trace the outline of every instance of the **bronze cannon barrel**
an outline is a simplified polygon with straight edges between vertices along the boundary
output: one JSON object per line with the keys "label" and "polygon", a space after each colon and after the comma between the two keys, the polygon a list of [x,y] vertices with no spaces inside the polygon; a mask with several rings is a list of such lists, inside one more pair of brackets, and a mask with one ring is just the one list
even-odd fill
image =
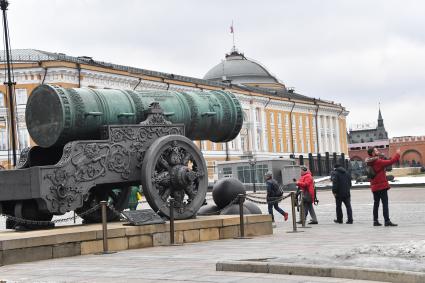
{"label": "bronze cannon barrel", "polygon": [[43,147],[59,146],[73,140],[100,139],[100,127],[104,125],[129,124],[137,124],[146,119],[145,113],[152,102],[158,102],[166,115],[167,119],[173,123],[180,123],[185,125],[185,135],[189,138],[195,140],[209,140],[215,142],[226,142],[232,140],[238,135],[243,123],[242,109],[240,103],[231,92],[223,91],[188,91],[184,92],[170,91],[139,91],[116,89],[67,88],[51,85],[40,85],[31,92],[26,109],[26,122],[29,133],[34,142]]}

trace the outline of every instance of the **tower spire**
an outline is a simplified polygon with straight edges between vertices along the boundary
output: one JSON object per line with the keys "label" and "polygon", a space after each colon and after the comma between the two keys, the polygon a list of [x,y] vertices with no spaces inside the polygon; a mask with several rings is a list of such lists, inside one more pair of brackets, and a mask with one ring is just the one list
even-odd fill
{"label": "tower spire", "polygon": [[380,107],[380,102],[379,104],[378,108],[379,106],[378,121],[378,127],[383,127],[384,123],[383,125],[383,120]]}

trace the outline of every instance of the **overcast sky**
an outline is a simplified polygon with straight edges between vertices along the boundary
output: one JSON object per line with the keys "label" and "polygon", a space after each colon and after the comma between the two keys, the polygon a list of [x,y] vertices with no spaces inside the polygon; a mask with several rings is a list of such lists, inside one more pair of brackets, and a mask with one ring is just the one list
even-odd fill
{"label": "overcast sky", "polygon": [[301,94],[342,103],[350,112],[348,119],[349,124],[377,121],[379,101],[385,125],[390,137],[406,135],[425,135],[425,1],[355,0],[279,1],[183,0],[179,1],[91,0],[9,0],[9,24],[12,48],[31,48],[77,56],[90,56],[94,59],[153,70],[202,78],[208,70],[220,62],[233,45],[229,27],[233,19],[237,48],[247,56],[260,62],[289,87],[293,87]]}

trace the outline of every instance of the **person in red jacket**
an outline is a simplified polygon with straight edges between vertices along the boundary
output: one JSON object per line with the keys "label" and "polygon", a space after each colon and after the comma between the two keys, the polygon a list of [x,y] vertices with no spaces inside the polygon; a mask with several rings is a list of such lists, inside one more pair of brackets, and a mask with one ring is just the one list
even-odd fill
{"label": "person in red jacket", "polygon": [[373,213],[373,226],[383,226],[378,220],[378,213],[380,201],[382,202],[383,208],[383,213],[385,224],[385,226],[397,226],[397,224],[391,222],[389,216],[388,199],[388,195],[387,191],[391,188],[386,177],[386,172],[385,168],[395,163],[399,160],[400,156],[400,149],[397,149],[396,154],[389,160],[383,159],[381,154],[377,148],[369,148],[368,153],[369,157],[365,161],[367,165],[372,167],[375,173],[375,177],[370,180],[370,186],[373,193],[374,198]]}
{"label": "person in red jacket", "polygon": [[301,166],[301,175],[300,179],[296,183],[299,188],[303,191],[304,197],[302,201],[303,201],[304,208],[304,212],[305,220],[307,217],[309,211],[312,219],[308,224],[318,224],[317,218],[313,207],[314,197],[315,197],[314,190],[314,181],[311,173],[306,166]]}

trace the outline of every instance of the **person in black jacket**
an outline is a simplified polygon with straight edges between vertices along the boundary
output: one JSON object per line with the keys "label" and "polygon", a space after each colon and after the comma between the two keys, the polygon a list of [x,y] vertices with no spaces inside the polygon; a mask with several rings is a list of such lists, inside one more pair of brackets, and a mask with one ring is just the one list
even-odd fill
{"label": "person in black jacket", "polygon": [[288,219],[288,213],[286,212],[278,206],[277,195],[278,188],[279,186],[276,180],[272,178],[272,173],[273,172],[269,171],[265,174],[265,178],[267,189],[267,193],[266,197],[268,205],[268,211],[271,216],[272,216],[272,220],[274,223],[274,219],[273,208],[279,212],[283,216],[285,221],[289,220]]}
{"label": "person in black jacket", "polygon": [[349,173],[339,164],[335,164],[334,169],[331,176],[332,182],[332,191],[335,197],[336,203],[336,213],[337,217],[333,222],[343,224],[342,202],[345,206],[347,211],[347,224],[352,224],[353,222],[352,210],[350,197],[351,181],[351,177]]}

